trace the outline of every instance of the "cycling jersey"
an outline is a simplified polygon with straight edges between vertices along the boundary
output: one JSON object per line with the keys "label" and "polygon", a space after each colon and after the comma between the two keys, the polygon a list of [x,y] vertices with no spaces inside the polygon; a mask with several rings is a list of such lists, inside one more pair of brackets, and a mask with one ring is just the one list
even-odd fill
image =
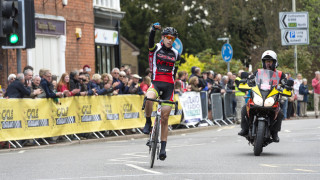
{"label": "cycling jersey", "polygon": [[180,63],[180,57],[177,50],[174,47],[168,48],[162,43],[160,43],[154,44],[154,41],[155,31],[151,30],[149,40],[149,65],[150,69],[152,72],[152,81],[156,81],[165,82],[169,83],[174,84],[174,78],[177,68],[176,68]]}

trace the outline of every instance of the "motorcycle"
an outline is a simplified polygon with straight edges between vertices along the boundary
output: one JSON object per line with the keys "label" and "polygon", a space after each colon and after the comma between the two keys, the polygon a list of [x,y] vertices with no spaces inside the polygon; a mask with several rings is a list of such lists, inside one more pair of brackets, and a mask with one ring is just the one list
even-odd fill
{"label": "motorcycle", "polygon": [[246,105],[245,114],[243,120],[247,121],[249,125],[249,132],[246,138],[254,147],[253,150],[255,156],[259,156],[262,152],[264,147],[273,142],[270,129],[274,125],[277,120],[278,113],[280,112],[280,96],[284,96],[291,97],[293,93],[291,93],[293,82],[292,80],[282,81],[281,84],[278,83],[280,78],[276,72],[269,70],[264,69],[260,69],[254,78],[248,78],[248,73],[244,72],[241,74],[241,78],[239,86],[239,90],[244,91],[249,91],[250,97]]}

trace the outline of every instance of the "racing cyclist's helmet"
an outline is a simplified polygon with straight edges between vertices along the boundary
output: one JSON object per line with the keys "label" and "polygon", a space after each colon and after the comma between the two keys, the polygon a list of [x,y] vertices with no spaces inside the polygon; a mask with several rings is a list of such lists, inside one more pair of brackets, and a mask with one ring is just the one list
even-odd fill
{"label": "racing cyclist's helmet", "polygon": [[178,37],[178,33],[176,29],[172,27],[167,27],[165,28],[164,28],[161,34],[164,35],[171,35],[175,37],[176,39]]}
{"label": "racing cyclist's helmet", "polygon": [[274,71],[276,67],[277,68],[278,66],[277,55],[274,51],[270,50],[265,51],[262,55],[261,59],[262,61],[262,65],[264,69],[268,69],[266,67],[265,61],[268,60],[272,60],[273,62],[271,69]]}

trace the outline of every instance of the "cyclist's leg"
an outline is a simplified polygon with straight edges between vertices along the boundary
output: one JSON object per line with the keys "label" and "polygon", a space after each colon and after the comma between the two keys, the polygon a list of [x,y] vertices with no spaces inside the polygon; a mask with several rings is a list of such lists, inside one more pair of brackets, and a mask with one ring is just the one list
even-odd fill
{"label": "cyclist's leg", "polygon": [[[150,133],[151,123],[152,123],[151,120],[151,115],[153,106],[153,102],[151,101],[147,101],[146,104],[145,108],[146,120],[145,127],[144,125],[143,132],[144,134],[148,134]],[[147,98],[156,99],[158,96],[158,92],[156,87],[152,84],[148,90],[146,96]]]}
{"label": "cyclist's leg", "polygon": [[[168,121],[171,110],[173,105],[171,104],[162,103],[161,116],[161,150],[159,156],[160,160],[165,160],[166,156],[166,150],[165,152],[166,147],[168,132]],[[162,97],[163,100],[168,100],[173,101],[174,93],[174,88],[173,83],[172,85],[168,85],[167,84],[166,89],[163,94]]]}

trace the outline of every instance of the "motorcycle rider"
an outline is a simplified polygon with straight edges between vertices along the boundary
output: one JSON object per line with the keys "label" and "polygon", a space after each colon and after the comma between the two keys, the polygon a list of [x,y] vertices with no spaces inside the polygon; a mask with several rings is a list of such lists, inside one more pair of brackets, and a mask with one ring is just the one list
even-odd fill
{"label": "motorcycle rider", "polygon": [[[271,70],[275,72],[274,74],[279,78],[275,78],[278,80],[277,84],[282,84],[282,82],[286,83],[286,79],[285,74],[280,71],[276,70],[276,67],[278,67],[277,55],[274,51],[270,50],[268,50],[263,53],[261,58],[263,69]],[[274,142],[279,142],[280,140],[278,136],[278,133],[281,129],[281,124],[284,116],[282,110],[280,110],[277,116],[276,121],[271,128],[271,135]],[[248,135],[249,131],[249,124],[246,111],[246,106],[245,104],[242,108],[241,112],[242,117],[241,118],[241,131],[237,135],[244,136]],[[259,69],[254,73],[253,77],[248,78],[250,79],[254,79],[258,72],[259,73],[261,69]]]}

